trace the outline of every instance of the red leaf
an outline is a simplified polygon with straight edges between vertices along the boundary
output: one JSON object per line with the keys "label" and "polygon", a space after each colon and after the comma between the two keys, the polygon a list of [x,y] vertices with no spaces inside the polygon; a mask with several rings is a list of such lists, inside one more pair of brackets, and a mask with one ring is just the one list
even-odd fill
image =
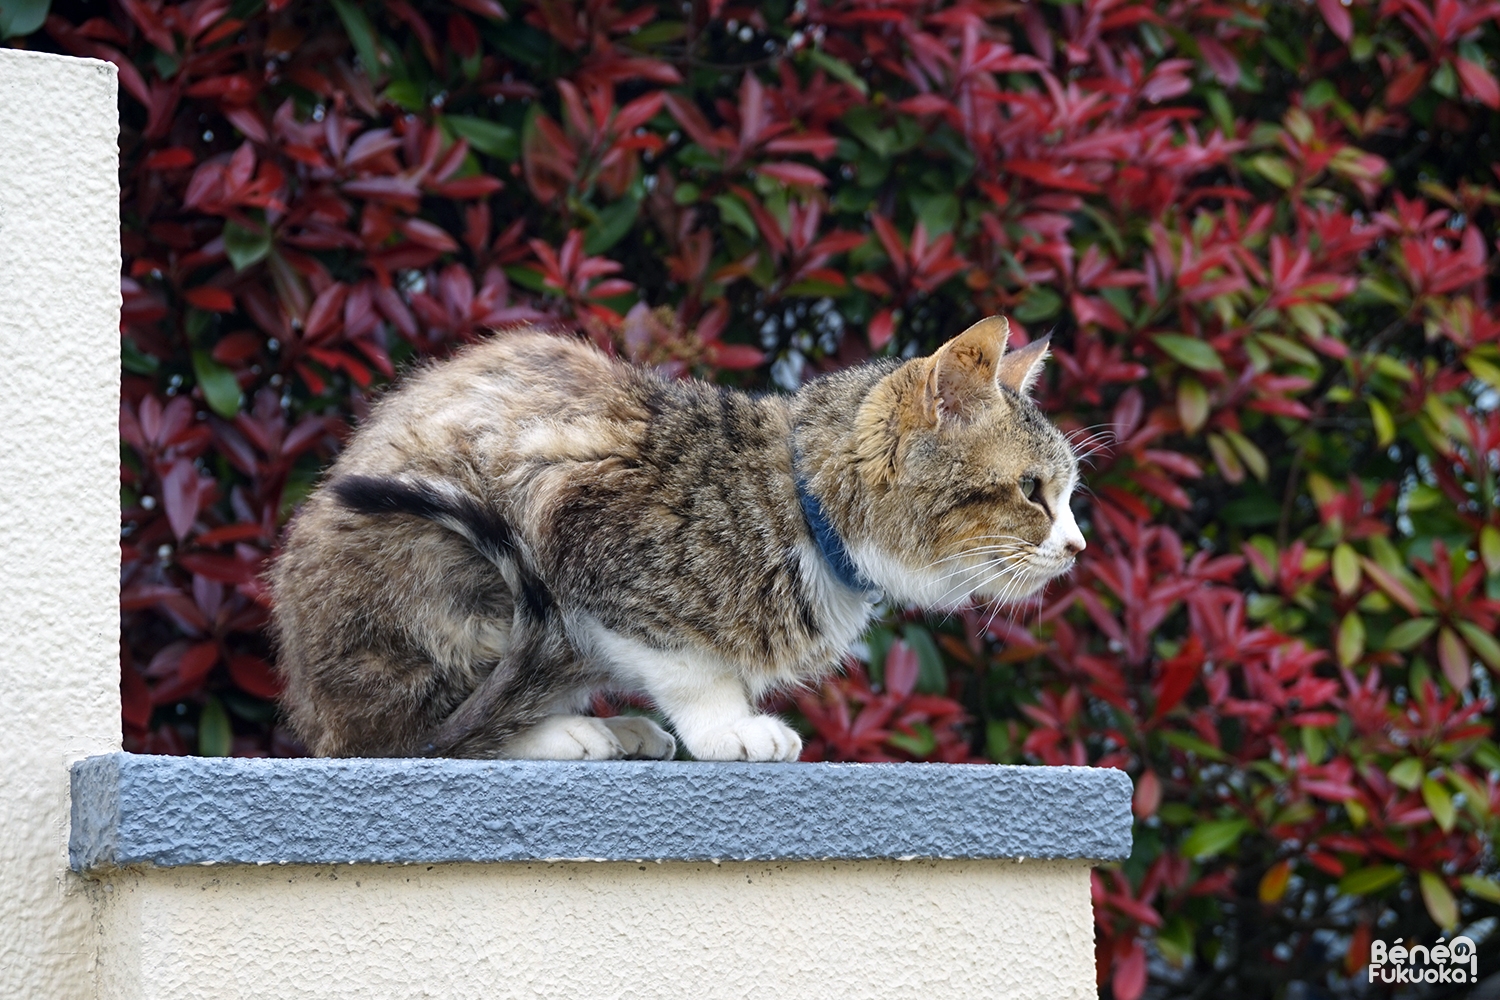
{"label": "red leaf", "polygon": [[179,555],[177,561],[185,569],[214,581],[236,585],[251,582],[259,575],[260,561],[241,560],[237,558],[202,552],[194,552]]}
{"label": "red leaf", "polygon": [[1500,87],[1495,78],[1485,67],[1462,57],[1455,57],[1454,64],[1466,92],[1480,102],[1492,109],[1500,109]]}
{"label": "red leaf", "polygon": [[197,517],[200,501],[199,476],[191,460],[185,458],[176,460],[162,478],[162,500],[171,530],[179,541],[185,538]]}
{"label": "red leaf", "polygon": [[506,20],[509,16],[497,0],[453,0],[455,5],[492,20]]}
{"label": "red leaf", "polygon": [[827,179],[822,173],[811,167],[805,165],[787,161],[775,161],[758,164],[757,170],[761,173],[789,185],[821,187],[827,185]]}
{"label": "red leaf", "polygon": [[868,329],[868,341],[872,350],[877,351],[885,347],[891,340],[894,330],[894,319],[892,310],[886,309],[877,314],[870,322]]}
{"label": "red leaf", "polygon": [[208,286],[200,287],[186,290],[183,294],[187,302],[196,307],[207,311],[229,313],[235,311],[235,301],[233,295],[225,289]]}
{"label": "red leaf", "polygon": [[1199,36],[1197,40],[1204,59],[1222,84],[1230,86],[1238,82],[1240,75],[1240,67],[1232,53],[1219,42],[1211,37]]}
{"label": "red leaf", "polygon": [[1133,801],[1133,811],[1138,818],[1145,819],[1155,814],[1160,805],[1162,797],[1162,789],[1160,781],[1155,772],[1148,770],[1137,780]]}
{"label": "red leaf", "polygon": [[727,370],[743,370],[757,368],[764,360],[765,355],[761,350],[747,345],[727,344],[712,342],[705,347],[705,356],[710,365]]}
{"label": "red leaf", "polygon": [[280,678],[265,661],[256,656],[245,654],[235,654],[229,658],[229,672],[236,685],[246,692],[265,699],[274,699],[280,696],[282,687]]}
{"label": "red leaf", "polygon": [[458,200],[465,200],[483,198],[501,189],[504,183],[493,177],[480,175],[441,183],[432,184],[428,187],[433,193],[443,197]]}
{"label": "red leaf", "polygon": [[1350,13],[1341,0],[1318,0],[1318,7],[1325,21],[1336,36],[1343,42],[1347,44],[1352,38],[1353,30],[1352,19]]}
{"label": "red leaf", "polygon": [[452,252],[458,249],[458,243],[444,230],[435,224],[419,219],[409,219],[399,224],[398,228],[412,241],[429,248],[443,252]]}
{"label": "red leaf", "polygon": [[152,152],[144,159],[142,164],[145,169],[152,170],[162,170],[179,169],[192,166],[195,162],[195,158],[189,149],[182,147],[170,147]]}
{"label": "red leaf", "polygon": [[1116,961],[1112,977],[1112,986],[1115,1000],[1139,1000],[1144,991],[1146,980],[1146,957],[1145,952],[1139,940],[1135,940],[1130,943],[1129,948],[1124,957]]}
{"label": "red leaf", "polygon": [[178,676],[185,684],[196,685],[206,677],[218,661],[219,653],[217,642],[211,640],[195,644],[186,650],[179,661],[177,670]]}
{"label": "red leaf", "polygon": [[892,693],[904,698],[910,695],[915,687],[920,667],[917,655],[903,640],[897,640],[891,647],[887,654],[884,667],[886,688]]}
{"label": "red leaf", "polygon": [[122,718],[126,726],[142,730],[149,724],[152,708],[150,690],[139,672],[130,663],[123,663],[121,674],[121,696]]}
{"label": "red leaf", "polygon": [[1182,701],[1199,674],[1205,659],[1204,647],[1201,638],[1196,633],[1188,637],[1177,655],[1163,663],[1159,677],[1155,686],[1157,698],[1153,719],[1159,719]]}

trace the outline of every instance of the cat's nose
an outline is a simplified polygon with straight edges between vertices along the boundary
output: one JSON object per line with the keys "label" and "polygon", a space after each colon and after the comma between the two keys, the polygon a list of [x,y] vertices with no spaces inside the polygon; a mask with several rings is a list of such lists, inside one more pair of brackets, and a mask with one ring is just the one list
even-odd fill
{"label": "cat's nose", "polygon": [[1080,533],[1075,532],[1064,539],[1063,545],[1065,550],[1070,557],[1077,557],[1086,547],[1086,542]]}

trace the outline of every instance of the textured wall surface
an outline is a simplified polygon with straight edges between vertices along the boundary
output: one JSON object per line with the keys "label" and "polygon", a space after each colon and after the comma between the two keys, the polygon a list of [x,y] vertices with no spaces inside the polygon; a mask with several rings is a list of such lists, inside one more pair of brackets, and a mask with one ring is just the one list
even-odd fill
{"label": "textured wall surface", "polygon": [[136,949],[107,949],[103,979],[109,997],[235,1000],[239,998],[533,998],[758,998],[1079,1000],[1095,996],[1088,865],[1080,862],[950,861],[870,862],[602,864],[183,868],[111,875],[101,891],[118,924],[135,929]]}
{"label": "textured wall surface", "polygon": [[1131,783],[1125,773],[1113,769],[923,764],[778,764],[412,760],[261,760],[152,757],[118,754],[74,764],[72,861],[78,869],[136,864],[410,862],[573,860],[765,860],[945,858],[1124,859],[1131,848]]}
{"label": "textured wall surface", "polygon": [[88,900],[67,868],[69,761],[119,749],[118,643],[119,559],[118,449],[120,268],[116,69],[108,63],[0,48],[0,353],[0,556],[0,682],[5,720],[0,729],[0,990],[0,997],[61,1000],[92,995],[93,938]]}

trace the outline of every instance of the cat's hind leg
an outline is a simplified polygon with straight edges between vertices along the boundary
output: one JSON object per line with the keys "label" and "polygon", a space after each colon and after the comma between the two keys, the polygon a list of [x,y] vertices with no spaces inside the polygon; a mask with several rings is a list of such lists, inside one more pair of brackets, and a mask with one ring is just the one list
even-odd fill
{"label": "cat's hind leg", "polygon": [[676,754],[675,740],[652,721],[642,717],[626,716],[603,719],[589,716],[560,714],[548,716],[506,742],[497,754],[502,759],[586,760],[631,758],[666,759]]}

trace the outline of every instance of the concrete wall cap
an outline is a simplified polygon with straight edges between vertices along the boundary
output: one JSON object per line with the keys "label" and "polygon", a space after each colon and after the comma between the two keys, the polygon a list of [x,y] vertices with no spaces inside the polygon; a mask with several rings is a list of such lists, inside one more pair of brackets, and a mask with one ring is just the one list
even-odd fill
{"label": "concrete wall cap", "polygon": [[71,866],[77,871],[139,865],[504,862],[564,860],[617,861],[732,861],[980,858],[1121,860],[1131,853],[1131,784],[1128,775],[1116,769],[944,764],[784,764],[336,759],[238,759],[150,756],[117,753],[83,759],[72,766]]}

